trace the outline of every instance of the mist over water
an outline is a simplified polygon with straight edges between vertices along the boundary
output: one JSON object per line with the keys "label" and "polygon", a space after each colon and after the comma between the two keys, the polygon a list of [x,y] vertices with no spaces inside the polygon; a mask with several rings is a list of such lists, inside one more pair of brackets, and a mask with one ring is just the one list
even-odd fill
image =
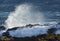
{"label": "mist over water", "polygon": [[44,17],[43,13],[37,10],[35,10],[34,6],[29,4],[22,4],[18,6],[17,5],[15,11],[9,13],[11,14],[9,15],[7,20],[5,21],[8,28],[16,27],[19,26],[23,26],[27,24],[38,24],[43,22],[45,18]]}

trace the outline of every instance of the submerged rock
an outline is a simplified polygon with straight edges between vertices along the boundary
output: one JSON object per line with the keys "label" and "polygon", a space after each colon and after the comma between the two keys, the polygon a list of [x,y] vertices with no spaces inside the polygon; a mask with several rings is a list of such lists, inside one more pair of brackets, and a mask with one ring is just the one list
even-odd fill
{"label": "submerged rock", "polygon": [[56,34],[54,33],[58,30],[55,28],[52,28],[48,29],[47,33],[50,34]]}

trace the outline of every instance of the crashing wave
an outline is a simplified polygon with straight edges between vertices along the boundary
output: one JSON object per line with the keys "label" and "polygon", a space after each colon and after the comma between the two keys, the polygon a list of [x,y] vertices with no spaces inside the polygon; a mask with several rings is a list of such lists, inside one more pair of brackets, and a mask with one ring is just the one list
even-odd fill
{"label": "crashing wave", "polygon": [[[38,35],[42,35],[42,34],[60,34],[59,30],[60,31],[59,27],[60,28],[60,24],[57,24],[52,26],[37,26],[35,25],[31,27],[31,26],[28,26],[26,25],[26,26],[23,26],[23,28],[22,27],[16,27],[9,29],[7,31],[1,34],[1,35],[3,34],[4,36],[11,36],[11,37],[32,37],[32,36],[38,36]],[[32,25],[32,24],[31,24]],[[27,27],[26,26],[27,26]]]}

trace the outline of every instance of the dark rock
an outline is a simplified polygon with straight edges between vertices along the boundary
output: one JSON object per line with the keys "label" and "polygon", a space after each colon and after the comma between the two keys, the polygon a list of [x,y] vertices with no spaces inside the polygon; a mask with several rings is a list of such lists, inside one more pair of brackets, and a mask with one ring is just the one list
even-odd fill
{"label": "dark rock", "polygon": [[40,24],[34,24],[34,26],[40,26]]}
{"label": "dark rock", "polygon": [[25,26],[27,27],[31,27],[36,26],[40,26],[40,24],[29,24]]}
{"label": "dark rock", "polygon": [[60,23],[60,22],[58,23],[59,25]]}
{"label": "dark rock", "polygon": [[15,30],[21,27],[13,27],[13,28],[6,30],[8,31]]}
{"label": "dark rock", "polygon": [[3,35],[4,36],[10,37],[9,34],[9,32],[4,32]]}
{"label": "dark rock", "polygon": [[0,26],[0,30],[5,30],[6,28],[4,26]]}
{"label": "dark rock", "polygon": [[48,29],[47,33],[49,34],[53,34],[58,30],[55,28],[51,28],[49,29]]}
{"label": "dark rock", "polygon": [[27,24],[29,25],[26,25],[26,27],[30,27],[35,26],[31,24]]}

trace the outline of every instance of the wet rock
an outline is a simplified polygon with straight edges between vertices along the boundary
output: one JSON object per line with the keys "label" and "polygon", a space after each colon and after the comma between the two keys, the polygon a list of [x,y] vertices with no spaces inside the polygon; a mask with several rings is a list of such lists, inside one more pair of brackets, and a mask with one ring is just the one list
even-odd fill
{"label": "wet rock", "polygon": [[33,27],[35,25],[29,24],[27,25],[25,26],[27,27]]}
{"label": "wet rock", "polygon": [[59,25],[60,23],[60,22],[58,23]]}
{"label": "wet rock", "polygon": [[16,30],[21,27],[14,27],[9,29],[6,31]]}
{"label": "wet rock", "polygon": [[49,34],[53,34],[58,30],[55,28],[51,28],[49,29],[48,29],[47,33]]}
{"label": "wet rock", "polygon": [[40,26],[40,24],[29,24],[24,27],[31,27],[36,26]]}
{"label": "wet rock", "polygon": [[9,32],[4,32],[3,35],[4,36],[10,37],[9,34]]}
{"label": "wet rock", "polygon": [[3,26],[0,26],[0,31],[3,30],[7,29]]}

